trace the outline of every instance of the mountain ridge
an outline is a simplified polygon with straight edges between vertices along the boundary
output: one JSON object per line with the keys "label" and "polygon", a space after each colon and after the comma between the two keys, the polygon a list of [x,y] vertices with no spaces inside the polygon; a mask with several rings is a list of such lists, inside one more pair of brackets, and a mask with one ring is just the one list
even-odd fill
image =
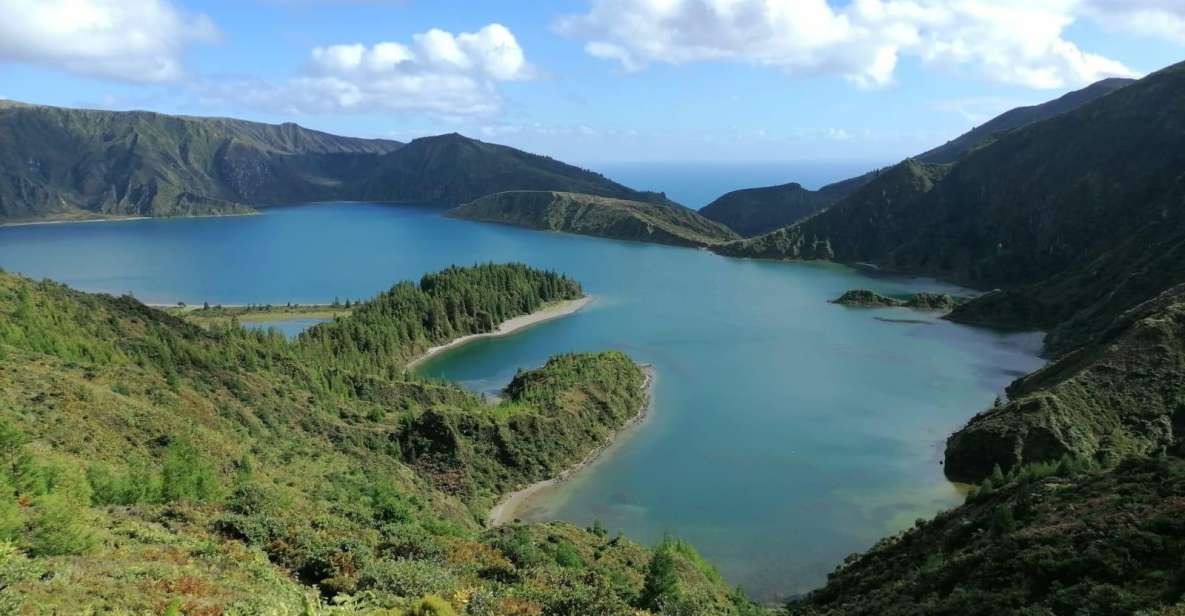
{"label": "mountain ridge", "polygon": [[[775,186],[740,189],[721,196],[700,210],[704,216],[727,225],[746,237],[759,235],[796,222],[839,201],[875,178],[882,169],[827,185],[813,191],[793,182]],[[910,158],[921,163],[934,164],[952,163],[964,154],[1000,133],[1008,131],[1064,113],[1133,83],[1132,79],[1108,78],[1044,103],[1011,109],[943,144]]]}
{"label": "mountain ridge", "polygon": [[[948,440],[946,473],[959,480],[978,480],[996,464],[1005,470],[1071,453],[1100,457],[1146,453],[1181,439],[1171,402],[1160,402],[1159,395],[1173,388],[1155,387],[1136,377],[1147,370],[1135,341],[1113,353],[1108,343],[1116,327],[1135,327],[1123,316],[1185,281],[1185,127],[1177,120],[1185,111],[1185,63],[1166,68],[1070,111],[1005,133],[950,164],[929,165],[910,160],[889,169],[839,203],[798,223],[769,234],[712,248],[725,255],[770,258],[821,259],[870,264],[892,271],[941,277],[982,289],[1001,288],[957,307],[948,318],[962,322],[1050,330],[1045,349],[1058,361],[1077,361],[1019,380],[1009,391],[1018,396],[1003,409],[981,414]],[[1076,404],[1077,420],[1065,421],[1066,402],[1102,382],[1099,375],[1117,371],[1132,378],[1111,380],[1110,407]],[[1164,360],[1173,366],[1178,335],[1170,328],[1163,336]],[[1172,322],[1176,313],[1169,307],[1147,314],[1155,322]]]}
{"label": "mountain ridge", "polygon": [[632,190],[599,174],[546,157],[453,134],[420,138],[405,144],[397,141],[343,137],[289,123],[269,124],[219,117],[178,116],[146,111],[86,110],[8,102],[0,106],[0,222],[109,218],[243,214],[268,205],[333,200],[458,204],[495,192],[524,189],[572,190],[605,196],[674,205],[664,194]]}

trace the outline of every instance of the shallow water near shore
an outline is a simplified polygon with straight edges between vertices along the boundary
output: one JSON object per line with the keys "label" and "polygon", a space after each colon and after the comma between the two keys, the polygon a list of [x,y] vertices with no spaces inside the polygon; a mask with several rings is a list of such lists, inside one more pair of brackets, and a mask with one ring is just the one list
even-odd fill
{"label": "shallow water near shore", "polygon": [[841,266],[727,259],[704,251],[547,233],[442,218],[437,208],[341,203],[269,209],[262,216],[26,226],[0,229],[0,267],[35,277],[50,277],[84,290],[133,294],[144,302],[201,304],[327,303],[335,299],[363,299],[398,282],[454,264],[513,260],[567,273],[598,299],[576,314],[543,323],[506,337],[479,339],[431,358],[417,369],[483,392],[497,392],[518,369],[539,366],[553,353],[616,348],[653,367],[657,376],[651,417],[596,463],[532,501],[526,511],[530,519],[562,519],[586,525],[599,518],[607,528],[650,543],[668,532],[692,541],[730,579],[764,601],[814,588],[848,554],[961,500],[957,488],[943,479],[940,463],[944,438],[992,400],[1010,380],[1041,365],[1038,335],[999,333],[956,325],[906,309],[849,310],[826,301],[860,286],[884,293],[956,289],[933,281],[868,276]]}

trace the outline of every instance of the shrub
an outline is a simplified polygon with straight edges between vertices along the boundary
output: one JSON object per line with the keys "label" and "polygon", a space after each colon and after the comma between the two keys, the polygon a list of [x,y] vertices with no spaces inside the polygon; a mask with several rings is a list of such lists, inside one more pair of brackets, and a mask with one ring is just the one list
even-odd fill
{"label": "shrub", "polygon": [[457,588],[459,582],[451,573],[439,565],[431,562],[401,559],[376,561],[367,566],[362,572],[359,579],[359,586],[364,589],[371,589],[405,597],[417,597],[426,595],[437,594]]}
{"label": "shrub", "polygon": [[0,541],[0,614],[17,614],[22,613],[21,609],[25,602],[21,595],[11,588],[17,584],[34,577],[38,574],[38,569],[13,543],[6,541]]}
{"label": "shrub", "polygon": [[585,564],[581,556],[575,547],[570,542],[562,541],[555,546],[553,554],[556,563],[565,568],[583,568]]}
{"label": "shrub", "polygon": [[428,595],[415,602],[407,613],[408,616],[457,616],[457,613],[449,603],[442,598],[432,595]]}
{"label": "shrub", "polygon": [[46,556],[65,555],[82,553],[95,544],[96,539],[86,519],[86,512],[77,504],[59,495],[53,494],[40,496],[35,500],[27,527],[27,531],[22,539],[25,548],[34,556]]}
{"label": "shrub", "polygon": [[216,499],[219,488],[214,469],[204,457],[185,440],[176,440],[167,447],[161,471],[161,499],[165,502],[187,501],[202,502]]}
{"label": "shrub", "polygon": [[95,465],[88,468],[86,476],[92,490],[92,504],[97,505],[130,505],[147,502],[152,502],[160,499],[160,483],[149,468],[142,464],[134,464],[122,473],[115,473],[107,466]]}
{"label": "shrub", "polygon": [[447,550],[446,546],[435,535],[418,524],[406,523],[384,525],[380,530],[379,552],[383,557],[394,559],[407,558],[433,560],[443,556]]}
{"label": "shrub", "polygon": [[528,528],[524,526],[515,526],[509,529],[503,529],[497,540],[492,543],[492,547],[497,549],[519,568],[531,568],[544,562],[546,556],[533,542]]}
{"label": "shrub", "polygon": [[640,602],[643,608],[658,611],[678,598],[678,581],[674,551],[668,547],[668,542],[664,541],[656,550],[647,570]]}

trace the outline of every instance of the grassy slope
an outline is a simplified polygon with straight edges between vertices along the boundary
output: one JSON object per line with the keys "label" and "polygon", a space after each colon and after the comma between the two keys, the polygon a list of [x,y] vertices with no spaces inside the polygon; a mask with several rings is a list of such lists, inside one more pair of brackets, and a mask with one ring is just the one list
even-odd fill
{"label": "grassy slope", "polygon": [[724,226],[706,219],[685,208],[564,192],[530,191],[517,191],[493,194],[451,210],[448,215],[452,217],[598,236],[686,246],[707,246],[735,239],[736,235]]}
{"label": "grassy slope", "polygon": [[[745,236],[757,236],[795,223],[839,201],[878,177],[879,172],[876,171],[826,186],[815,192],[794,184],[738,190],[722,196],[701,210],[702,215],[727,225]],[[946,164],[955,162],[963,155],[999,134],[1050,118],[1080,106],[1132,83],[1129,79],[1106,79],[1043,104],[1013,109],[998,116],[946,143],[914,157],[916,161],[926,164]]]}
{"label": "grassy slope", "polygon": [[[186,614],[325,612],[324,597],[338,596],[335,613],[366,613],[377,607],[405,608],[424,595],[434,595],[468,614],[629,613],[641,602],[652,553],[626,540],[555,523],[483,532],[477,521],[497,493],[544,477],[581,457],[640,404],[642,374],[620,353],[569,355],[520,376],[503,406],[493,408],[451,385],[385,376],[399,371],[348,361],[325,373],[322,348],[238,329],[203,329],[131,300],[74,292],[62,286],[0,274],[0,451],[4,460],[28,461],[0,468],[0,482],[19,498],[0,497],[0,607],[23,602],[26,613],[81,612],[161,613],[175,599]],[[664,600],[693,593],[710,598],[699,613],[736,613],[742,605],[720,581],[692,574],[689,557],[679,556],[678,588],[659,597]],[[27,438],[23,445],[5,437],[14,428]]]}

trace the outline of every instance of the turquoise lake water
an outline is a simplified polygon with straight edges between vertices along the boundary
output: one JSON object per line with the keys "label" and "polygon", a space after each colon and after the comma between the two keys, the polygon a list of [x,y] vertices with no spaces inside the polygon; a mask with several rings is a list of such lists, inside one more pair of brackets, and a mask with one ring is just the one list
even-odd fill
{"label": "turquoise lake water", "polygon": [[420,370],[457,381],[477,391],[496,391],[520,368],[540,366],[553,353],[615,348],[654,365],[658,376],[652,416],[606,457],[531,506],[531,516],[587,524],[595,520],[647,543],[669,532],[694,542],[727,576],[760,599],[769,600],[816,587],[845,556],[961,500],[957,488],[943,479],[940,463],[944,438],[992,400],[1014,378],[1039,366],[1039,335],[998,333],[955,325],[903,309],[853,310],[826,303],[851,287],[865,287],[889,293],[954,289],[933,281],[869,276],[840,266],[734,260],[703,251],[540,232],[442,218],[438,209],[367,204],[319,204],[272,209],[260,216],[10,227],[0,229],[0,267],[36,277],[50,277],[84,290],[131,293],[145,302],[201,304],[319,303],[368,297],[398,281],[455,264],[515,260],[568,273],[597,298],[583,311],[503,338],[479,340],[433,359]]}
{"label": "turquoise lake water", "polygon": [[326,319],[311,318],[292,318],[267,321],[241,322],[241,325],[248,329],[266,330],[275,329],[289,338],[294,338],[306,329],[322,322],[326,321]]}

